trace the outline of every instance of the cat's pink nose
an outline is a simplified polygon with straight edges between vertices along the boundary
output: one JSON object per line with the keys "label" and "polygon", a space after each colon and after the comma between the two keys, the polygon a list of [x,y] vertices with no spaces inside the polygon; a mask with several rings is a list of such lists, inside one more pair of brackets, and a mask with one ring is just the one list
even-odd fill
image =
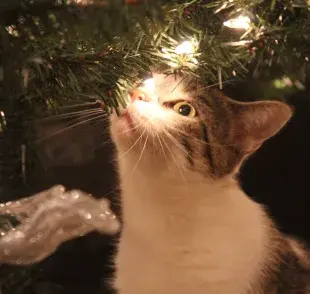
{"label": "cat's pink nose", "polygon": [[132,103],[133,102],[137,100],[146,101],[150,101],[149,97],[143,92],[137,89],[135,90],[134,90],[129,93],[131,98]]}

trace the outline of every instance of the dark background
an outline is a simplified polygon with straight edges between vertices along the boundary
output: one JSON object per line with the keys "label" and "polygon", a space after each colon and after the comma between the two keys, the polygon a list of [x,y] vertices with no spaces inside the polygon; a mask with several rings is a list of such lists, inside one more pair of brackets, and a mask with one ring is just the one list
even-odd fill
{"label": "dark background", "polygon": [[[285,128],[276,136],[267,142],[244,166],[239,177],[244,190],[256,200],[267,205],[272,216],[276,219],[282,230],[288,233],[310,241],[310,218],[309,214],[310,194],[310,180],[308,171],[310,164],[309,146],[310,140],[310,103],[309,90],[289,96],[287,101],[295,108],[295,113],[293,118]],[[108,196],[115,205],[114,209],[119,210],[116,204],[118,196],[117,181],[113,160],[114,149],[111,143],[105,143],[109,138],[106,123],[100,123],[95,125],[87,124],[81,125],[42,141],[37,147],[39,152],[34,171],[28,176],[26,193],[30,194],[47,188],[55,184],[62,184],[69,188],[81,189],[91,193],[97,197]],[[93,294],[109,292],[105,282],[113,271],[111,264],[111,258],[115,249],[115,238],[108,237],[93,233],[85,237],[71,241],[61,246],[56,253],[38,265],[28,268],[9,268],[18,271],[26,271],[22,282],[28,284],[19,293],[53,294],[60,293],[73,294],[86,293]],[[227,87],[226,91],[231,97],[247,100],[255,90],[248,84]],[[54,120],[36,125],[38,133],[43,138],[49,133],[62,129],[67,126],[65,121]],[[1,202],[8,200],[9,195],[2,197]],[[4,272],[8,267],[3,266],[0,271]],[[14,293],[8,289],[6,293]],[[18,283],[10,281],[12,285]]]}

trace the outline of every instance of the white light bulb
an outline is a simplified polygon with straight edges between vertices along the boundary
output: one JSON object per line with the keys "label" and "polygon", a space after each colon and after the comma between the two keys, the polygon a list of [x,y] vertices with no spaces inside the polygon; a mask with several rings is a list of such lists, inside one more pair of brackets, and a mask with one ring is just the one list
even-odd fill
{"label": "white light bulb", "polygon": [[143,82],[145,88],[150,91],[154,91],[155,89],[155,82],[153,78],[150,78],[146,80]]}
{"label": "white light bulb", "polygon": [[191,54],[195,52],[195,47],[193,43],[189,41],[185,41],[183,42],[177,46],[175,50],[176,54]]}
{"label": "white light bulb", "polygon": [[246,30],[250,28],[250,25],[251,21],[249,17],[240,15],[242,16],[240,16],[234,19],[230,19],[230,20],[224,22],[223,25],[229,27],[229,28],[240,29],[244,29]]}

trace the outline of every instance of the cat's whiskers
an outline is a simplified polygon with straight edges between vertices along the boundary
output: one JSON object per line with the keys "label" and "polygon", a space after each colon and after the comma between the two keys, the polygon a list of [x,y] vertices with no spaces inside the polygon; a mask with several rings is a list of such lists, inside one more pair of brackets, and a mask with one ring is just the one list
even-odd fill
{"label": "cat's whiskers", "polygon": [[[186,181],[185,178],[182,172],[181,168],[178,164],[177,161],[167,143],[164,139],[163,137],[162,139],[164,144],[168,150],[171,155],[172,158],[180,172],[182,177],[186,183]],[[168,160],[167,158],[162,144],[160,140],[160,138],[157,132],[155,130],[155,133],[157,137],[163,151],[163,154],[165,158],[168,164]],[[151,115],[146,115],[146,116],[148,120],[151,124],[156,124],[156,122],[154,122],[154,117]],[[139,157],[142,157],[142,153],[141,151],[141,156]],[[162,129],[164,133],[165,133],[163,129]],[[146,130],[145,128],[144,133]],[[146,140],[145,144],[147,142]],[[168,135],[167,137],[169,138]]]}
{"label": "cat's whiskers", "polygon": [[[193,160],[193,157],[182,147],[184,146],[181,146],[179,142],[173,137],[171,133],[167,132],[166,131],[166,136],[169,136],[170,140],[184,153],[187,157]],[[202,166],[204,165],[200,165],[200,164],[197,166]]]}
{"label": "cat's whiskers", "polygon": [[[34,143],[39,143],[52,137],[56,135],[60,134],[73,128],[79,125],[81,125],[94,120],[101,118],[106,115],[103,113],[102,113],[98,115],[96,113],[96,116],[86,120],[84,120],[80,122],[74,124],[66,128],[62,129],[47,136],[46,137],[35,140]],[[94,115],[93,113],[92,115]]]}
{"label": "cat's whiskers", "polygon": [[[187,183],[187,182],[184,175],[182,171],[182,169],[179,164],[178,164],[176,159],[168,145],[164,139],[163,140],[163,141],[168,150],[171,155],[171,156],[177,167],[181,175],[181,178],[182,176],[184,182]],[[168,137],[165,131],[163,132],[167,137],[167,138],[171,140],[172,139]]]}
{"label": "cat's whiskers", "polygon": [[58,120],[72,118],[76,117],[79,118],[79,117],[91,114],[99,113],[103,113],[102,109],[90,109],[88,110],[83,110],[67,113],[50,115],[46,117],[40,118],[37,120],[42,122],[43,121],[54,120]]}
{"label": "cat's whiskers", "polygon": [[229,79],[231,80],[227,80],[220,83],[219,82],[205,86],[206,85],[200,86],[199,86],[195,89],[194,93],[195,93],[194,97],[197,97],[199,94],[200,93],[204,94],[206,89],[208,89],[218,86],[220,86],[220,84],[227,84],[234,81],[232,80],[234,79]]}
{"label": "cat's whiskers", "polygon": [[99,124],[102,123],[106,123],[110,121],[109,117],[108,117],[104,118],[104,119],[99,121],[93,125],[91,126],[94,127]]}
{"label": "cat's whiskers", "polygon": [[[177,141],[168,131],[166,134],[167,137],[169,134],[170,138],[170,139],[189,159],[194,160],[193,156],[188,153]],[[205,166],[201,163],[199,162],[197,163],[196,161],[195,166],[198,167],[203,167]]]}
{"label": "cat's whiskers", "polygon": [[[166,155],[162,142],[159,136],[157,131],[154,131],[153,134],[153,144],[154,142],[154,137],[155,139],[154,134],[155,134],[156,138],[157,136],[158,141],[163,153],[163,155],[167,164],[167,166],[171,172],[171,170],[169,164],[169,162]],[[153,124],[157,123],[156,122],[154,123],[154,117],[151,115],[146,115],[147,118],[150,123]],[[162,137],[162,139],[164,142],[168,150],[170,151],[170,150],[164,139]]]}
{"label": "cat's whiskers", "polygon": [[132,131],[140,127],[141,125],[141,123],[133,127],[128,130],[125,131],[121,133],[122,135]]}
{"label": "cat's whiskers", "polygon": [[168,159],[167,159],[165,151],[160,138],[157,132],[156,135],[156,136],[160,145],[161,149],[163,153],[163,155],[167,164],[168,168],[169,168]]}
{"label": "cat's whiskers", "polygon": [[202,86],[202,90],[208,89],[213,87],[218,86],[221,84],[225,84],[235,81],[232,79],[228,80],[227,80],[220,83],[216,83],[203,87]]}
{"label": "cat's whiskers", "polygon": [[153,153],[154,157],[156,154],[156,147],[155,140],[156,136],[155,138],[156,133],[154,132],[153,131],[151,135],[152,141],[151,145]]}
{"label": "cat's whiskers", "polygon": [[[172,143],[176,145],[186,156],[191,158],[191,155],[186,152],[173,136],[167,131],[165,131],[162,127],[162,131]],[[187,183],[186,179],[179,164],[178,164],[176,159],[168,145],[164,139],[163,140],[163,141],[171,155],[172,158],[178,168],[183,179],[185,183]],[[162,144],[160,140],[160,138],[157,132],[155,132],[156,135],[159,140],[161,148],[162,148],[164,156],[168,166],[168,161]],[[152,115],[148,115],[146,116],[150,124],[156,124],[156,122],[154,122],[154,118]],[[142,154],[145,148],[146,143],[148,138],[148,135],[143,149],[141,153],[141,155],[138,161],[138,162],[141,160]],[[135,167],[134,170],[137,166],[137,163]],[[139,139],[141,137],[140,135]]]}
{"label": "cat's whiskers", "polygon": [[100,144],[92,149],[92,151],[93,151],[97,150],[101,148],[106,144],[108,144],[113,143],[113,139],[110,137],[109,139],[104,141]]}
{"label": "cat's whiskers", "polygon": [[146,130],[145,128],[144,130],[132,146],[120,156],[117,158],[120,159],[127,155],[138,143],[144,134],[145,134]]}
{"label": "cat's whiskers", "polygon": [[203,140],[196,138],[195,137],[188,134],[184,132],[183,132],[176,128],[172,126],[167,124],[166,126],[174,131],[179,133],[185,136],[191,138],[189,139],[194,140],[208,146],[212,147],[223,148],[236,146],[232,143],[233,144],[226,144],[225,146],[220,144],[209,143]]}
{"label": "cat's whiskers", "polygon": [[184,155],[191,156],[188,153],[179,143],[169,132],[163,131],[165,134],[172,142],[177,147],[184,153],[186,154]]}
{"label": "cat's whiskers", "polygon": [[149,135],[147,134],[144,145],[143,146],[142,150],[137,162],[132,171],[133,174],[136,169],[142,157],[148,141]]}
{"label": "cat's whiskers", "polygon": [[192,140],[194,140],[201,143],[205,145],[207,145],[211,147],[218,147],[223,148],[225,147],[219,144],[212,144],[208,143],[203,140],[196,138],[193,136],[191,136],[191,135],[181,131],[178,129],[172,126],[167,124],[166,127],[169,128],[174,131],[180,134],[190,138]]}

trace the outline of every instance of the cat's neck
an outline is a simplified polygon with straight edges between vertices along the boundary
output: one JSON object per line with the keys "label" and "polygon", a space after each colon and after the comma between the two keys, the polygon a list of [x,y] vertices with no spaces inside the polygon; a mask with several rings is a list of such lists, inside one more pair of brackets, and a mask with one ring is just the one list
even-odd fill
{"label": "cat's neck", "polygon": [[[123,229],[119,247],[118,263],[121,270],[130,264],[130,269],[126,272],[118,272],[121,277],[125,276],[131,285],[134,278],[130,273],[136,273],[131,264],[137,264],[136,270],[143,270],[143,275],[155,280],[154,285],[159,285],[154,293],[170,293],[169,284],[173,282],[175,289],[180,289],[179,294],[191,292],[204,293],[207,286],[211,293],[241,293],[249,285],[258,281],[261,274],[261,268],[267,268],[269,262],[269,252],[275,245],[270,246],[271,232],[271,223],[265,214],[261,206],[254,202],[239,188],[238,184],[232,177],[217,181],[200,180],[193,175],[186,174],[178,178],[167,174],[156,177],[147,177],[147,174],[138,172],[124,174],[122,169],[121,173],[123,212]],[[138,280],[137,289],[145,289],[149,283]],[[130,293],[144,293],[136,290]],[[175,273],[175,277],[171,277],[171,272]],[[187,278],[189,273],[193,280]],[[198,288],[191,286],[201,284]],[[169,276],[169,282],[164,278]],[[196,273],[203,273],[198,275],[196,280]],[[165,290],[160,289],[162,284]]]}
{"label": "cat's neck", "polygon": [[[140,201],[143,200],[140,198],[146,199],[154,204],[164,202],[163,204],[168,206],[169,202],[175,206],[177,201],[181,205],[191,202],[199,201],[199,198],[214,198],[218,194],[224,196],[224,194],[234,191],[241,191],[235,178],[231,175],[219,180],[209,179],[197,173],[193,172],[175,169],[171,171],[167,170],[163,172],[157,173],[153,171],[137,170],[133,171],[129,168],[124,167],[120,172],[122,188],[124,193],[133,193],[137,196],[132,196]],[[153,194],[157,195],[155,198]],[[189,195],[186,197],[183,195]]]}
{"label": "cat's neck", "polygon": [[155,226],[157,230],[172,218],[203,219],[206,217],[221,220],[221,214],[226,215],[225,220],[229,221],[229,213],[233,219],[235,213],[246,213],[256,208],[256,204],[249,199],[241,190],[236,180],[232,177],[228,177],[224,179],[217,181],[208,180],[198,175],[187,173],[172,175],[168,173],[159,175],[158,177],[150,176],[137,170],[133,174],[128,171],[121,172],[122,197],[123,207],[123,215],[125,224],[132,225],[140,229],[144,228],[143,222],[150,220],[150,224]]}

